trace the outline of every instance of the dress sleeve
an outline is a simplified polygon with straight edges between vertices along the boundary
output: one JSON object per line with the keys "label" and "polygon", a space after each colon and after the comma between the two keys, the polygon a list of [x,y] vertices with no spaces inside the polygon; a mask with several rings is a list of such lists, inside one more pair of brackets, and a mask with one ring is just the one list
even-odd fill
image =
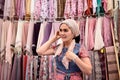
{"label": "dress sleeve", "polygon": [[80,58],[89,57],[89,56],[88,52],[84,46],[81,46],[79,53],[79,56]]}

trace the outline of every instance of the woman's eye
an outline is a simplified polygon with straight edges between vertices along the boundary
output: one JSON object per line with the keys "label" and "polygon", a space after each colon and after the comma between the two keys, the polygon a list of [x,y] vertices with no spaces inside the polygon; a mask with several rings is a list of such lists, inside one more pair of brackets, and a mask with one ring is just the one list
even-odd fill
{"label": "woman's eye", "polygon": [[60,33],[62,30],[63,29],[60,29]]}
{"label": "woman's eye", "polygon": [[66,29],[60,29],[60,32],[64,31],[62,32],[68,32],[68,30]]}
{"label": "woman's eye", "polygon": [[64,29],[64,32],[68,32],[68,30],[66,29]]}

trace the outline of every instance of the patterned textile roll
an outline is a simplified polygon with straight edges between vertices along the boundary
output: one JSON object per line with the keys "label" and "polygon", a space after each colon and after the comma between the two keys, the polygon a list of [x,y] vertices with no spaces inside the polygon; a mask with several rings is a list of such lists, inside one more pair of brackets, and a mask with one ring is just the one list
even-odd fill
{"label": "patterned textile roll", "polygon": [[116,59],[115,55],[114,46],[109,46],[111,47],[106,47],[106,53],[107,61],[108,75],[108,79],[111,80],[119,80],[119,77],[118,72]]}

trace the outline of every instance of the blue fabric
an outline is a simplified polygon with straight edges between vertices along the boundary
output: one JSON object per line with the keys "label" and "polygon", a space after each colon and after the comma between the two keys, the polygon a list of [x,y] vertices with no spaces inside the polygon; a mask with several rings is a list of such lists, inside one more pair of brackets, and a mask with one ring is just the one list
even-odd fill
{"label": "blue fabric", "polygon": [[[79,69],[79,67],[75,64],[77,63],[72,62],[74,61],[69,62],[69,69],[66,69],[63,64],[62,61],[63,58],[65,54],[68,49],[64,47],[62,50],[61,54],[56,56],[55,61],[56,59],[56,64],[57,68],[56,66],[57,69],[62,71],[66,73],[80,72],[82,71]],[[79,54],[80,44],[76,43],[73,51],[77,56]]]}

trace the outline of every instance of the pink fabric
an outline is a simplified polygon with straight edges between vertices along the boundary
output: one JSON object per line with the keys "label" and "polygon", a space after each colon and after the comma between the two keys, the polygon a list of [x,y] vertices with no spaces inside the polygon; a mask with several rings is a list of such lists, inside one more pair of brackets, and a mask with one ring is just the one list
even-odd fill
{"label": "pink fabric", "polygon": [[77,8],[77,5],[76,7],[77,3],[77,0],[71,0],[71,12],[70,10],[71,14],[70,12],[71,17],[76,17],[77,15],[77,10],[76,12]]}
{"label": "pink fabric", "polygon": [[10,65],[12,62],[12,57],[13,55],[11,49],[11,45],[10,47],[12,38],[13,27],[13,23],[11,21],[8,27],[8,31],[6,44],[6,51],[5,58],[7,62],[9,62]]}
{"label": "pink fabric", "polygon": [[40,16],[43,18],[48,18],[48,0],[41,0],[41,9]]}
{"label": "pink fabric", "polygon": [[25,17],[25,0],[21,0],[20,11],[20,13],[19,17],[22,18],[23,18],[24,15]]}
{"label": "pink fabric", "polygon": [[84,46],[85,42],[84,43],[85,39],[85,19],[83,19],[85,18],[81,19],[79,23],[80,35],[80,44],[82,45],[83,44]]}
{"label": "pink fabric", "polygon": [[[70,73],[70,80],[82,80],[82,77],[80,73],[76,72],[77,73]],[[55,80],[64,80],[64,78],[66,74],[64,72],[60,71],[59,70],[56,74]]]}
{"label": "pink fabric", "polygon": [[23,51],[25,49],[27,41],[28,30],[29,26],[29,22],[25,22],[23,27],[22,30],[22,45]]}
{"label": "pink fabric", "polygon": [[66,0],[64,13],[64,17],[67,18],[70,16],[70,10],[71,12],[70,6],[71,0]]}
{"label": "pink fabric", "polygon": [[65,9],[64,15],[66,19],[67,18],[72,17],[72,18],[77,16],[77,5],[76,7],[77,3],[77,0],[66,0]]}
{"label": "pink fabric", "polygon": [[49,0],[49,4],[48,2],[49,6],[49,9],[48,7],[49,11],[49,15],[48,13],[49,17],[49,18],[53,18],[54,16],[54,0]]}
{"label": "pink fabric", "polygon": [[17,10],[16,8],[17,13],[17,16],[19,16],[21,12],[20,11],[21,0],[17,0],[16,3],[17,1],[16,6]]}
{"label": "pink fabric", "polygon": [[89,18],[88,25],[89,25],[88,28],[88,42],[87,40],[88,44],[88,50],[92,50],[94,46],[94,33],[96,22],[96,18]]}
{"label": "pink fabric", "polygon": [[110,26],[111,19],[107,17],[104,17],[103,20],[103,28],[102,26],[103,30],[102,28],[103,31],[102,35],[103,33],[103,37],[104,43],[106,47],[114,45],[112,44],[113,42],[112,41],[112,37],[111,26],[110,28],[111,24]]}
{"label": "pink fabric", "polygon": [[31,48],[32,44],[32,39],[33,35],[32,37],[34,28],[34,22],[30,21],[29,24],[28,33],[27,38],[26,49],[28,52],[32,52],[32,46]]}
{"label": "pink fabric", "polygon": [[40,4],[41,6],[41,0],[36,0],[35,3],[34,11],[34,15],[35,19],[39,19],[40,15],[41,8]]}
{"label": "pink fabric", "polygon": [[77,7],[78,11],[78,17],[82,17],[83,11],[83,7],[84,3],[83,5],[83,0],[78,0],[78,9]]}

